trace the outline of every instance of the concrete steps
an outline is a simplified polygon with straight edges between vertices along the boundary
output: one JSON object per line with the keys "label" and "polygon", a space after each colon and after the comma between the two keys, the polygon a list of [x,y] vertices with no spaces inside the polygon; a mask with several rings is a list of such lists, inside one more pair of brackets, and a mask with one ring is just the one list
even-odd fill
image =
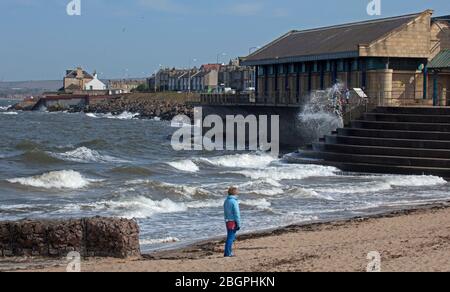
{"label": "concrete steps", "polygon": [[401,114],[395,114],[373,113],[365,113],[364,116],[364,120],[369,121],[387,122],[418,123],[435,123],[450,124],[450,116],[446,115],[423,115]]}
{"label": "concrete steps", "polygon": [[392,156],[420,157],[423,158],[441,158],[450,159],[450,150],[446,149],[437,149],[415,148],[386,147],[378,146],[365,146],[359,145],[337,144],[317,143],[313,143],[313,151],[335,152],[353,154],[385,155]]}
{"label": "concrete steps", "polygon": [[289,159],[304,163],[312,163],[336,166],[344,171],[357,172],[435,175],[450,179],[450,108],[410,107],[378,107],[373,112],[364,114],[361,119],[352,121],[349,127],[339,129],[334,133],[326,136],[306,150],[300,152],[297,156]]}
{"label": "concrete steps", "polygon": [[450,123],[446,124],[438,123],[418,123],[396,122],[383,122],[375,121],[357,120],[351,122],[351,126],[355,128],[372,129],[391,130],[414,131],[429,131],[446,132],[450,133]]}
{"label": "concrete steps", "polygon": [[380,138],[371,137],[349,136],[341,136],[334,135],[330,136],[327,136],[319,142],[324,142],[328,144],[342,144],[353,145],[374,146],[389,147],[412,148],[440,149],[450,149],[450,141],[431,140],[411,139]]}
{"label": "concrete steps", "polygon": [[439,140],[450,141],[450,133],[446,133],[430,131],[429,132],[417,131],[386,130],[380,129],[373,129],[351,128],[342,128],[337,131],[337,135],[347,136],[364,137],[380,138],[403,139],[414,139],[435,140]]}

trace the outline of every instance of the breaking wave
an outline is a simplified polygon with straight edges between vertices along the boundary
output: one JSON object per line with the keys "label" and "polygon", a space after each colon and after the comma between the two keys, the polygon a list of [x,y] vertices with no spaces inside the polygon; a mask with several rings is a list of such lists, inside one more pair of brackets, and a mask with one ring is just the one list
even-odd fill
{"label": "breaking wave", "polygon": [[210,158],[200,158],[199,160],[216,166],[232,168],[262,168],[267,166],[278,159],[272,156],[263,154],[260,155],[256,154],[238,154],[236,155],[230,155],[218,157]]}
{"label": "breaking wave", "polygon": [[136,119],[136,118],[141,115],[138,113],[133,113],[126,111],[119,114],[114,114],[112,113],[102,114],[88,113],[84,114],[88,117],[93,118],[103,118],[112,119],[125,120],[129,120]]}
{"label": "breaking wave", "polygon": [[0,111],[6,111],[10,109],[12,107],[10,106],[0,106]]}
{"label": "breaking wave", "polygon": [[[330,187],[326,188],[320,187],[314,188],[315,191],[328,193],[343,194],[356,194],[373,193],[383,191],[387,191],[392,189],[396,187],[419,187],[434,186],[443,185],[447,183],[444,179],[439,177],[433,176],[420,176],[388,175],[379,176],[380,181],[365,182],[359,183],[348,184],[342,185],[338,187]],[[371,176],[370,179],[377,178],[377,176]]]}
{"label": "breaking wave", "polygon": [[191,160],[182,160],[184,161],[168,162],[167,164],[176,169],[186,172],[190,172],[195,173],[193,172],[197,172],[201,169]]}
{"label": "breaking wave", "polygon": [[20,184],[26,186],[48,189],[56,188],[57,189],[79,189],[87,187],[91,183],[95,181],[84,177],[79,173],[75,171],[71,170],[64,170],[60,171],[56,171],[50,172],[44,174],[31,177],[19,178],[8,179],[7,181],[14,184]]}
{"label": "breaking wave", "polygon": [[[142,219],[149,218],[158,214],[177,213],[186,212],[191,209],[219,208],[223,206],[223,199],[198,201],[180,202],[176,202],[167,198],[162,200],[155,200],[142,196],[134,196],[132,197],[125,197],[120,200],[112,201],[102,201],[86,204],[69,204],[64,207],[64,212],[70,212],[82,210],[92,210],[96,212],[106,212],[109,214],[113,213],[116,216],[124,218],[131,218]],[[265,199],[258,199],[256,200],[245,200],[241,201],[241,206],[253,207],[262,210],[270,209],[271,203]]]}
{"label": "breaking wave", "polygon": [[132,180],[125,182],[125,185],[142,185],[146,187],[155,188],[162,191],[166,193],[171,193],[183,196],[190,199],[194,197],[205,197],[211,194],[210,192],[200,187],[195,187],[191,186],[181,185],[174,184],[162,182],[149,180],[138,179],[136,180]]}
{"label": "breaking wave", "polygon": [[9,115],[19,115],[17,114],[19,113],[10,111],[8,112],[0,112],[0,114]]}
{"label": "breaking wave", "polygon": [[276,181],[287,180],[299,180],[312,177],[335,176],[339,170],[333,167],[316,165],[287,165],[289,166],[277,167],[268,167],[264,169],[248,170],[233,172],[234,173],[240,174],[252,179],[271,179]]}
{"label": "breaking wave", "polygon": [[128,162],[111,156],[106,155],[102,155],[98,152],[90,149],[86,147],[81,147],[74,150],[63,153],[50,153],[51,156],[68,161],[78,162],[85,163],[93,162],[102,163],[110,163],[108,162],[117,163]]}

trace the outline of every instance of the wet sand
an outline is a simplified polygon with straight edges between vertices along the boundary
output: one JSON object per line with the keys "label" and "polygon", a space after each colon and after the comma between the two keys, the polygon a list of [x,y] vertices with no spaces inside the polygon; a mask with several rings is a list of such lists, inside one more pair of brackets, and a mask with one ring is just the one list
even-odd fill
{"label": "wet sand", "polygon": [[[81,270],[99,272],[104,271],[121,272],[125,271],[152,272],[275,272],[296,271],[348,271],[365,272],[369,263],[367,254],[376,250],[381,256],[381,271],[450,271],[450,203],[443,203],[438,205],[419,207],[413,210],[398,211],[368,218],[358,218],[342,221],[291,226],[276,230],[239,236],[237,244],[236,257],[225,259],[222,256],[223,249],[221,240],[211,240],[178,250],[159,252],[133,259],[122,260],[118,259],[90,259],[82,262]],[[34,259],[0,259],[0,270],[24,270],[44,272],[49,271],[65,271],[65,261]]]}

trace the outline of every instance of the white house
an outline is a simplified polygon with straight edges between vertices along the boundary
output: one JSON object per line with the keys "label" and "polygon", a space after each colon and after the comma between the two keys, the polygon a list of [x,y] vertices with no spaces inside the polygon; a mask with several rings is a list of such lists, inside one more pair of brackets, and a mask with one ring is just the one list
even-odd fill
{"label": "white house", "polygon": [[89,91],[94,90],[106,90],[107,88],[105,84],[98,79],[98,74],[95,73],[93,76],[95,78],[89,82],[86,83],[84,89]]}

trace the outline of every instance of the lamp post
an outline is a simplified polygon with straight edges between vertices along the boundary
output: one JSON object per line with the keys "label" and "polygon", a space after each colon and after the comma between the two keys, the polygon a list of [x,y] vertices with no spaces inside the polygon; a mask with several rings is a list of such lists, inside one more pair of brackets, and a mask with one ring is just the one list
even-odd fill
{"label": "lamp post", "polygon": [[192,78],[191,72],[192,74],[191,65],[191,61],[195,63],[196,61],[197,63],[197,59],[195,58],[193,59],[189,59],[189,64],[188,68],[189,72],[189,76],[188,80],[189,80],[188,89],[189,95],[191,92],[191,76]]}
{"label": "lamp post", "polygon": [[154,88],[155,94],[157,91],[157,79],[159,74],[160,76],[160,72],[163,66],[160,63],[159,68],[160,69],[156,69],[155,72]]}

